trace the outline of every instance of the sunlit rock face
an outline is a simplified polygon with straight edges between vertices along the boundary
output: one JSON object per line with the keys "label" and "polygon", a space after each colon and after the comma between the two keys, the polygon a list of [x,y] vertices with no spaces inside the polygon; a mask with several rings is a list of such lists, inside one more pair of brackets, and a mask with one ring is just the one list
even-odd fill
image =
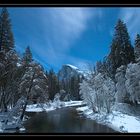
{"label": "sunlit rock face", "polygon": [[61,90],[62,88],[65,92],[66,97],[71,100],[80,100],[79,89],[79,83],[82,82],[83,76],[82,71],[81,71],[76,67],[69,64],[65,64],[65,66],[64,64],[58,73],[58,76],[59,82],[61,86]]}
{"label": "sunlit rock face", "polygon": [[82,72],[76,67],[69,64],[65,64],[65,66],[64,64],[58,73],[59,82],[60,81],[64,80],[62,81],[67,81],[70,80],[74,75],[75,77],[80,75],[81,76],[82,76]]}

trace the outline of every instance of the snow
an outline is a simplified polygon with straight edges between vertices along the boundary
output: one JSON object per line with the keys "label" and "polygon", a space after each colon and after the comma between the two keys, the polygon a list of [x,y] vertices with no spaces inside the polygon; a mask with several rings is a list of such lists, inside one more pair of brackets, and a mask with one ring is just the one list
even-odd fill
{"label": "snow", "polygon": [[83,111],[88,110],[88,106],[82,106],[84,107],[79,107],[75,110],[79,111]]}
{"label": "snow", "polygon": [[84,101],[67,101],[69,102],[65,102],[64,101],[65,107],[73,106],[77,106],[85,104],[82,102]]}
{"label": "snow", "polygon": [[[139,133],[140,131],[140,119],[131,115],[125,114],[121,112],[115,110],[111,113],[107,115],[102,113],[93,113],[92,108],[91,110],[88,106],[87,107],[83,101],[72,101],[64,102],[60,101],[57,101],[53,102],[48,103],[50,104],[46,104],[38,105],[40,104],[27,105],[27,107],[26,111],[29,112],[35,112],[50,111],[54,110],[58,108],[66,107],[77,106],[82,106],[75,109],[77,110],[79,114],[83,114],[85,116],[90,119],[95,120],[99,123],[104,124],[113,129],[120,132],[127,133]],[[4,132],[3,131],[1,128],[2,127],[2,123],[0,122],[0,133]],[[26,129],[22,128],[21,127],[20,131],[24,131]]]}
{"label": "snow", "polygon": [[99,123],[105,124],[115,130],[120,132],[127,133],[140,133],[140,119],[136,117],[130,115],[124,114],[118,111],[114,111],[108,115],[103,114],[93,113],[93,111],[87,106],[83,106],[85,107],[78,107],[76,110],[84,113],[82,114],[84,115],[88,118],[93,119],[91,120],[95,120]]}
{"label": "snow", "polygon": [[37,112],[48,111],[46,112],[54,110],[58,108],[66,107],[77,106],[85,104],[82,102],[84,101],[67,101],[69,102],[55,101],[57,102],[52,102],[49,104],[44,104],[41,106],[40,106],[37,104],[31,105],[27,105],[26,111],[29,112]]}
{"label": "snow", "polygon": [[47,111],[51,111],[57,109],[53,106],[49,107],[48,106],[44,104],[43,107],[39,106],[36,104],[32,105],[27,105],[26,112],[38,112]]}
{"label": "snow", "polygon": [[18,67],[23,66],[19,63],[17,63],[17,65]]}
{"label": "snow", "polygon": [[86,77],[88,77],[91,73],[85,66],[85,70],[84,68],[82,69],[77,68],[77,67],[70,64],[65,64],[65,66],[68,66],[75,70],[80,74]]}
{"label": "snow", "polygon": [[4,132],[3,131],[1,128],[2,128],[2,123],[0,122],[0,133]]}
{"label": "snow", "polygon": [[118,130],[122,131],[122,129],[123,127],[123,131],[129,132],[132,133],[136,132],[134,133],[139,133],[140,131],[140,119],[136,117],[125,114],[119,113],[121,112],[114,111],[112,115],[111,113],[108,117],[108,118],[111,123],[112,128],[114,125]]}
{"label": "snow", "polygon": [[13,116],[14,120],[11,119],[11,120],[7,122],[7,124],[4,123],[6,122],[1,121],[4,120],[4,115],[3,118],[1,114],[0,128],[0,133],[15,133],[17,129],[21,127],[22,126],[20,122],[17,122],[18,117],[14,117]]}
{"label": "snow", "polygon": [[21,131],[25,131],[25,128],[24,127],[22,128],[18,129]]}
{"label": "snow", "polygon": [[66,64],[66,66],[68,66],[72,68],[73,69],[78,70],[78,68],[70,64]]}

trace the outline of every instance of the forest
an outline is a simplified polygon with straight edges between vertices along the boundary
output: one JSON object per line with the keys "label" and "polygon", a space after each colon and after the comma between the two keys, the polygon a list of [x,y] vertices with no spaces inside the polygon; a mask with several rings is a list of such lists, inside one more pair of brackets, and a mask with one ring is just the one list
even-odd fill
{"label": "forest", "polygon": [[[84,74],[84,72],[80,72],[76,69],[69,65],[63,65],[61,70],[56,74],[53,69],[45,69],[40,63],[33,59],[33,55],[29,45],[27,46],[23,54],[19,55],[15,48],[14,34],[12,28],[10,16],[7,8],[2,8],[0,16],[0,120],[3,125],[3,127],[8,128],[11,123],[9,122],[14,121],[14,126],[22,123],[26,116],[25,114],[28,106],[38,104],[43,108],[43,104],[50,106],[55,102],[57,106],[63,106],[63,102],[77,101],[81,104],[82,101],[85,106],[86,103],[86,109],[92,111],[92,117],[99,122],[99,118],[105,120],[104,116],[105,117],[112,115],[114,111],[120,112],[129,116],[138,117],[139,119],[140,101],[140,36],[138,33],[135,38],[135,42],[134,46],[132,46],[130,37],[127,28],[126,24],[119,18],[114,29],[114,33],[110,47],[110,53],[101,60],[96,62],[96,65],[90,65],[88,69],[88,74]],[[77,111],[80,110],[88,116],[90,114],[86,114],[84,106],[83,108],[77,108]],[[124,127],[121,123],[120,130],[124,132],[123,130]]]}

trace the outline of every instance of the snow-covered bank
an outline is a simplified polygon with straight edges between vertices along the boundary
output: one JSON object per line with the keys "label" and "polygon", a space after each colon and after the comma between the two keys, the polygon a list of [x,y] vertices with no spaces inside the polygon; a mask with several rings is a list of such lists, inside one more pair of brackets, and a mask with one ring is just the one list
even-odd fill
{"label": "snow-covered bank", "polygon": [[0,133],[2,133],[3,132],[2,127],[2,123],[0,121]]}
{"label": "snow-covered bank", "polygon": [[122,112],[117,111],[113,111],[113,113],[109,114],[109,115],[93,113],[93,111],[86,106],[82,107],[79,107],[75,110],[80,111],[82,111],[83,115],[90,119],[95,120],[99,123],[105,124],[106,125],[117,131],[125,133],[139,133],[140,131],[140,119],[136,117],[121,113]]}
{"label": "snow-covered bank", "polygon": [[35,105],[28,105],[26,109],[26,112],[36,112],[49,111],[56,109],[52,106],[48,107],[50,106],[44,104],[42,107],[37,104],[33,104]]}
{"label": "snow-covered bank", "polygon": [[86,104],[82,101],[69,101],[67,102],[62,102],[66,105],[63,106],[67,107],[72,106],[78,106]]}
{"label": "snow-covered bank", "polygon": [[56,102],[52,102],[48,104],[44,104],[40,105],[39,104],[27,105],[26,112],[37,112],[48,111],[46,112],[54,110],[58,108],[67,107],[75,106],[84,105],[83,101],[71,101],[65,102],[60,101]]}
{"label": "snow-covered bank", "polygon": [[[63,102],[59,100],[58,101],[50,102],[46,104],[39,104],[27,105],[26,111],[29,112],[39,112],[46,111],[46,112],[54,110],[59,108],[66,107],[77,106],[84,105],[83,101],[73,101]],[[16,131],[14,130],[4,130],[4,127],[1,121],[0,122],[0,133],[6,132],[9,133],[13,133]],[[12,128],[13,126],[15,129],[16,124],[12,125],[13,124],[9,124],[7,127],[8,129],[8,127]],[[20,127],[19,131],[21,132],[26,130],[25,129],[24,127]],[[0,120],[2,120],[2,116],[0,116]],[[27,115],[26,118],[22,121],[26,121]]]}
{"label": "snow-covered bank", "polygon": [[4,120],[4,116],[3,119],[0,115],[1,119],[0,124],[0,133],[15,133],[20,131],[21,132],[25,131],[25,129],[23,125],[22,125],[24,121],[26,121],[25,117],[23,118],[23,122],[18,122],[19,117],[12,117],[16,120],[11,120],[13,119],[7,121],[9,122],[5,123],[4,121],[1,120]]}

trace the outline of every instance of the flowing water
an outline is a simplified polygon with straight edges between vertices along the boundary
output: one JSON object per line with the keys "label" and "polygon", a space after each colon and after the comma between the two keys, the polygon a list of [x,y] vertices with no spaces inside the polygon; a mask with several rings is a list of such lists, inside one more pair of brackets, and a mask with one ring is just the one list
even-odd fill
{"label": "flowing water", "polygon": [[115,133],[116,131],[104,125],[103,125],[96,123],[96,121],[88,119],[84,117],[79,115],[75,108],[76,107],[66,107],[68,108],[63,108],[48,112],[34,113],[27,113],[27,115],[31,117],[30,119],[25,122],[24,126],[26,129],[26,133],[65,133]]}

